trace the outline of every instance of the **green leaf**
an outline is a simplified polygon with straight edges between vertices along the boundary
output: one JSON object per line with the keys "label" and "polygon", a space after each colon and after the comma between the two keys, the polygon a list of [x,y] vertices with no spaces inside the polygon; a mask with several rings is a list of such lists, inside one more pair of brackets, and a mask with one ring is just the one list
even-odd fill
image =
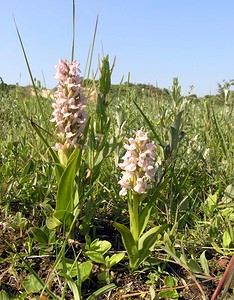
{"label": "green leaf", "polygon": [[172,288],[176,286],[177,285],[177,281],[174,277],[169,275],[170,276],[165,277],[164,282],[166,286]]}
{"label": "green leaf", "polygon": [[[174,259],[177,264],[181,265],[181,261],[179,257],[177,256],[176,251],[172,244],[169,243],[165,243],[165,247],[163,247],[161,246],[162,249]],[[184,261],[182,261],[182,265],[184,266],[185,265]]]}
{"label": "green leaf", "polygon": [[111,256],[108,260],[108,267],[110,268],[118,263],[125,257],[125,253],[117,253],[119,254],[115,254]]}
{"label": "green leaf", "polygon": [[0,300],[9,300],[10,299],[7,293],[3,290],[1,291],[0,292]]}
{"label": "green leaf", "polygon": [[48,243],[48,236],[44,231],[39,228],[32,228],[32,230],[35,240],[37,240],[39,243],[46,244]]}
{"label": "green leaf", "polygon": [[74,300],[81,300],[81,297],[79,289],[76,283],[71,279],[68,280],[67,278],[67,281],[70,288],[74,296]]}
{"label": "green leaf", "polygon": [[219,236],[219,232],[217,227],[216,226],[211,224],[209,231],[211,239],[212,238],[217,238]]}
{"label": "green leaf", "polygon": [[224,255],[225,251],[224,251],[220,248],[216,242],[211,242],[212,247],[216,250],[214,251],[216,251],[221,254]]}
{"label": "green leaf", "polygon": [[79,281],[82,282],[89,278],[92,268],[92,263],[88,261],[87,262],[79,263],[76,261],[71,260],[66,258],[64,262],[60,262],[57,267],[58,270],[63,272],[59,272],[61,273],[65,273],[72,278],[74,277],[78,277]]}
{"label": "green leaf", "polygon": [[144,231],[146,227],[147,226],[151,211],[152,207],[151,201],[150,203],[149,201],[145,207],[144,207],[139,215],[139,219],[138,223],[139,229],[138,228],[139,232],[139,236],[141,236]]}
{"label": "green leaf", "polygon": [[21,177],[23,177],[27,175],[33,173],[31,172],[35,169],[35,165],[33,161],[31,160],[29,160],[29,161],[24,168],[23,173],[22,171]]}
{"label": "green leaf", "polygon": [[81,282],[83,282],[88,279],[91,273],[93,264],[92,263],[87,261],[87,262],[80,263],[78,266],[79,270],[79,274]]}
{"label": "green leaf", "polygon": [[99,282],[104,282],[108,283],[108,279],[109,275],[107,271],[102,271],[98,273],[97,278]]}
{"label": "green leaf", "polygon": [[205,255],[206,251],[207,250],[203,251],[201,255],[200,254],[200,259],[201,265],[205,274],[210,274],[210,272],[207,260]]}
{"label": "green leaf", "polygon": [[176,116],[175,123],[174,121],[174,126],[173,127],[179,132],[180,127],[181,123],[181,120],[183,112],[184,111],[180,111]]}
{"label": "green leaf", "polygon": [[202,273],[201,269],[197,261],[193,259],[190,259],[187,263],[187,265],[192,272],[195,273]]}
{"label": "green leaf", "polygon": [[222,130],[219,122],[217,121],[213,106],[211,106],[212,111],[213,115],[213,122],[216,128],[217,136],[218,134],[219,139],[218,139],[220,144],[223,151],[224,156],[225,156],[228,162],[229,159],[229,153],[231,152],[227,150],[229,150],[227,146],[226,140],[226,136],[224,136],[224,134]]}
{"label": "green leaf", "polygon": [[181,118],[183,111],[180,111],[177,115],[175,121],[174,126],[171,126],[169,132],[169,138],[170,150],[173,151],[177,149],[178,142],[182,139],[183,136],[181,131],[179,130],[181,123]]}
{"label": "green leaf", "polygon": [[64,273],[61,272],[60,275],[65,278],[74,296],[74,300],[81,300],[81,295],[80,291],[81,287],[77,285],[75,281],[68,275]]}
{"label": "green leaf", "polygon": [[156,294],[154,289],[151,285],[149,290],[151,299],[156,299]]}
{"label": "green leaf", "polygon": [[[234,208],[228,207],[225,208],[221,210],[219,210],[220,214],[228,220],[232,222],[234,222]],[[227,205],[226,203],[225,205]]]}
{"label": "green leaf", "polygon": [[104,158],[104,149],[102,149],[98,154],[96,158],[94,163],[94,167],[97,166],[102,163],[102,162]]}
{"label": "green leaf", "polygon": [[158,296],[163,298],[161,299],[166,299],[175,300],[179,299],[179,295],[177,291],[175,290],[164,290],[166,291],[162,291],[158,293]]}
{"label": "green leaf", "polygon": [[162,227],[164,227],[160,225],[155,227],[154,227],[149,230],[141,236],[138,242],[138,250],[144,250],[148,249],[147,252],[151,246],[154,244],[158,237],[158,234],[162,231]]}
{"label": "green leaf", "polygon": [[137,246],[132,235],[132,234],[128,228],[120,223],[114,222],[113,225],[116,229],[120,232],[124,246],[128,254],[130,262],[130,264],[135,262],[138,257],[138,251]]}
{"label": "green leaf", "polygon": [[44,209],[46,213],[51,214],[55,211],[54,210],[51,205],[45,202],[41,203],[40,206]]}
{"label": "green leaf", "polygon": [[71,224],[73,219],[73,215],[72,213],[67,211],[68,210],[58,210],[54,212],[53,217],[56,221],[56,219],[61,221],[65,223],[69,226],[69,224]]}
{"label": "green leaf", "polygon": [[176,150],[178,141],[178,132],[172,125],[170,128],[169,135],[169,140],[171,152],[173,150]]}
{"label": "green leaf", "polygon": [[218,192],[214,193],[216,194],[210,195],[209,195],[205,202],[206,207],[208,208],[208,212],[211,214],[213,214],[213,213],[217,206],[218,194]]}
{"label": "green leaf", "polygon": [[85,254],[86,255],[93,261],[97,263],[104,264],[105,264],[105,260],[103,255],[102,254],[95,251],[86,251]]}
{"label": "green leaf", "polygon": [[96,291],[90,296],[86,299],[88,300],[92,300],[99,299],[97,298],[104,294],[116,288],[116,285],[114,284],[109,284],[101,288]]}
{"label": "green leaf", "polygon": [[68,160],[67,165],[60,179],[58,186],[58,190],[56,200],[56,211],[66,211],[70,213],[73,211],[73,203],[72,199],[74,192],[74,180],[77,173],[79,169],[80,160],[81,156],[81,149],[78,147],[73,150],[73,151]]}
{"label": "green leaf", "polygon": [[233,203],[234,197],[234,184],[231,184],[227,186],[224,192],[224,195],[221,202],[226,204],[229,203]]}
{"label": "green leaf", "polygon": [[231,239],[230,235],[228,231],[225,231],[223,235],[223,245],[226,249],[227,248],[229,247],[231,243]]}
{"label": "green leaf", "polygon": [[21,185],[29,181],[30,180],[32,175],[30,174],[25,175],[23,178],[22,176],[19,182],[20,186]]}
{"label": "green leaf", "polygon": [[50,230],[54,229],[62,224],[55,216],[51,216],[47,218],[46,221],[46,226],[50,229],[52,229]]}
{"label": "green leaf", "polygon": [[135,266],[136,268],[149,256],[150,250],[150,249],[158,239],[158,234],[164,230],[169,226],[166,225],[162,225],[164,226],[157,226],[153,228],[152,228],[144,234],[141,237],[138,242],[138,248],[139,254],[137,262]]}
{"label": "green leaf", "polygon": [[28,276],[24,279],[23,284],[24,287],[28,294],[29,293],[36,293],[40,292],[43,287],[43,286],[33,274],[32,274]]}
{"label": "green leaf", "polygon": [[90,243],[89,248],[90,251],[94,251],[99,253],[103,255],[110,250],[111,247],[111,243],[109,241],[103,240],[105,241],[99,241],[101,240],[98,239],[94,240],[94,241]]}

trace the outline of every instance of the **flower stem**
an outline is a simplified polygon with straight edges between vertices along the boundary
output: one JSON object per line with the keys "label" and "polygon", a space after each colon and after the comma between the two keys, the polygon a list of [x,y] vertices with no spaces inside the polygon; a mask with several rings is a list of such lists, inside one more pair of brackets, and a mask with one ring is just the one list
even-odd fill
{"label": "flower stem", "polygon": [[139,233],[138,216],[139,210],[138,206],[139,202],[138,204],[138,199],[137,195],[133,195],[133,207],[134,223],[134,230],[133,235],[135,242],[138,242],[139,237]]}
{"label": "flower stem", "polygon": [[139,227],[138,222],[139,210],[139,206],[138,195],[130,193],[128,203],[130,219],[130,230],[134,239],[134,240],[136,243],[137,244],[139,237]]}

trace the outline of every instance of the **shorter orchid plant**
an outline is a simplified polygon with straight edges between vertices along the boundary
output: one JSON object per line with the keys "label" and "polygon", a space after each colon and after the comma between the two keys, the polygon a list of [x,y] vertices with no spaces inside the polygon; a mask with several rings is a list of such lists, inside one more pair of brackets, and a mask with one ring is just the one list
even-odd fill
{"label": "shorter orchid plant", "polygon": [[156,153],[156,147],[154,142],[150,142],[148,136],[141,130],[135,131],[135,138],[128,139],[129,144],[125,144],[124,147],[127,151],[123,157],[123,163],[118,164],[122,171],[122,179],[118,182],[122,187],[120,194],[122,196],[128,195],[128,206],[130,221],[130,229],[120,223],[114,222],[114,225],[121,234],[124,246],[127,252],[129,259],[129,265],[131,270],[136,270],[143,261],[149,256],[151,247],[153,246],[158,238],[158,234],[163,230],[163,226],[157,226],[152,228],[145,233],[144,232],[148,223],[152,206],[151,201],[144,201],[147,197],[149,189],[151,189],[155,181],[154,177],[157,170]]}

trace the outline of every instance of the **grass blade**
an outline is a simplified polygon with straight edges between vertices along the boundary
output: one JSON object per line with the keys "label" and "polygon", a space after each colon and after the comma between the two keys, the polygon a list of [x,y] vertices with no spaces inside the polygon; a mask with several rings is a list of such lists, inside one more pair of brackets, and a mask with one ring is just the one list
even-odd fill
{"label": "grass blade", "polygon": [[48,125],[47,120],[45,116],[44,111],[41,104],[40,98],[37,92],[37,90],[33,77],[29,63],[26,53],[21,36],[18,28],[16,22],[15,18],[13,16],[18,37],[20,42],[24,57],[27,67],[30,77],[32,84],[36,97],[37,102],[39,107],[42,118],[46,127],[48,128]]}
{"label": "grass blade", "polygon": [[72,20],[72,48],[71,61],[75,60],[74,59],[74,53],[75,49],[74,51],[75,37],[75,0],[73,0],[73,6],[72,13],[73,11]]}
{"label": "grass blade", "polygon": [[116,285],[112,283],[113,284],[109,284],[101,288],[96,291],[90,296],[86,299],[89,300],[93,300],[98,299],[96,298],[116,288]]}
{"label": "grass blade", "polygon": [[[87,60],[85,69],[84,76],[85,77],[89,78],[91,70],[92,59],[93,55],[94,48],[96,37],[97,30],[98,24],[98,17],[97,15],[95,26],[93,38],[91,48],[89,52],[89,54]],[[88,65],[88,73],[86,77],[86,71]]]}

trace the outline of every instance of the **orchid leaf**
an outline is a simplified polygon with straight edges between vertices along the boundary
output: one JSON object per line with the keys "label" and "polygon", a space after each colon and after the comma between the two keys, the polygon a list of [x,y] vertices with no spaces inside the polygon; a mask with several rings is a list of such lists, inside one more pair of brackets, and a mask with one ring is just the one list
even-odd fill
{"label": "orchid leaf", "polygon": [[146,227],[147,226],[151,211],[152,207],[152,205],[149,201],[145,207],[144,207],[139,215],[139,219],[138,223],[139,221],[138,227],[139,225],[139,236],[141,236],[144,231]]}
{"label": "orchid leaf", "polygon": [[138,251],[137,246],[135,242],[132,234],[128,228],[120,223],[114,222],[113,224],[116,229],[120,232],[124,246],[128,254],[130,262],[130,264],[135,262],[135,261],[138,256]]}
{"label": "orchid leaf", "polygon": [[167,225],[162,225],[164,226],[157,226],[152,228],[144,234],[141,237],[138,242],[138,245],[139,257],[135,266],[137,268],[148,256],[150,252],[150,249],[158,239],[158,234],[167,228]]}
{"label": "orchid leaf", "polygon": [[73,207],[72,206],[72,199],[74,192],[74,180],[78,170],[78,165],[80,158],[81,154],[81,150],[78,146],[73,152],[69,158],[68,163],[60,179],[58,187],[58,191],[56,201],[56,211],[61,210],[67,210],[68,212],[72,212]]}
{"label": "orchid leaf", "polygon": [[[67,211],[68,210],[55,210],[55,211],[52,217],[53,219],[54,224],[58,223],[58,225],[56,227],[62,224],[61,222],[63,222],[67,226],[69,227],[72,223],[73,219],[73,215],[72,213]],[[48,218],[47,222],[47,226],[48,226],[48,222],[50,224],[49,222],[52,222],[52,219]],[[51,224],[52,226],[52,223]]]}

